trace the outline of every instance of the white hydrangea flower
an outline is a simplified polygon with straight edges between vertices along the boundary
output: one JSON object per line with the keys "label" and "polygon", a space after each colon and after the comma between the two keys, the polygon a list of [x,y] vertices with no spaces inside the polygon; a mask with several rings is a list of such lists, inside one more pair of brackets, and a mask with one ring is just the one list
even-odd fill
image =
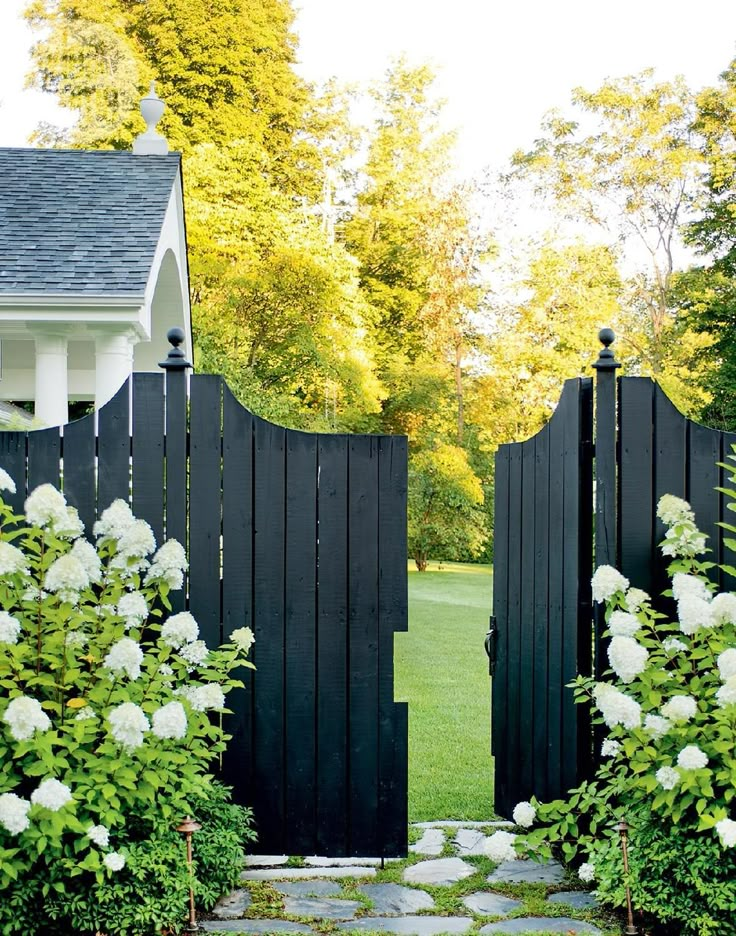
{"label": "white hydrangea flower", "polygon": [[715,624],[715,620],[710,602],[694,594],[685,594],[678,600],[678,615],[681,631],[688,636],[692,636],[702,628],[712,628]]}
{"label": "white hydrangea flower", "polygon": [[711,593],[703,580],[698,577],[684,573],[675,573],[672,580],[672,589],[675,600],[679,602],[685,595],[693,595],[705,601],[710,601]]}
{"label": "white hydrangea flower", "polygon": [[44,585],[47,591],[57,594],[60,600],[74,604],[78,602],[80,592],[89,586],[90,580],[87,571],[81,561],[70,553],[61,556],[52,563],[46,573]]}
{"label": "white hydrangea flower", "polygon": [[75,717],[75,721],[80,721],[93,720],[97,718],[95,711],[88,705],[79,710]]}
{"label": "white hydrangea flower", "polygon": [[[643,605],[651,600],[649,594],[644,590],[633,587],[627,591],[625,598],[626,606],[629,612],[633,614],[640,609]],[[627,636],[633,636],[632,633]]]}
{"label": "white hydrangea flower", "polygon": [[0,825],[12,834],[17,835],[29,828],[30,822],[28,814],[31,807],[31,803],[13,793],[5,793],[0,795]]}
{"label": "white hydrangea flower", "polygon": [[641,623],[637,617],[632,613],[626,612],[619,610],[612,611],[612,613],[608,622],[608,629],[612,636],[626,637],[631,638],[641,629]]}
{"label": "white hydrangea flower", "polygon": [[690,525],[672,530],[668,530],[665,539],[661,545],[661,551],[664,556],[679,557],[693,557],[706,552],[706,535]]}
{"label": "white hydrangea flower", "polygon": [[527,801],[522,801],[515,806],[512,815],[514,821],[516,825],[528,828],[532,826],[536,818],[536,809]]}
{"label": "white hydrangea flower", "polygon": [[69,553],[80,562],[84,568],[90,581],[96,583],[101,580],[102,574],[101,561],[94,546],[84,539],[77,539]]}
{"label": "white hydrangea flower", "polygon": [[619,742],[613,739],[606,738],[602,743],[601,748],[601,757],[614,757],[619,753],[621,746]]}
{"label": "white hydrangea flower", "polygon": [[113,738],[126,750],[130,752],[141,746],[144,741],[143,735],[149,730],[150,724],[142,709],[134,703],[127,702],[119,705],[111,711],[108,717]]}
{"label": "white hydrangea flower", "polygon": [[653,739],[661,739],[670,729],[673,725],[667,718],[653,714],[649,714],[645,716],[644,725],[644,729]]}
{"label": "white hydrangea flower", "polygon": [[154,556],[151,566],[146,576],[146,582],[158,579],[162,580],[173,590],[181,588],[183,583],[183,573],[188,567],[185,551],[181,544],[176,539],[168,539],[159,549]]}
{"label": "white hydrangea flower", "polygon": [[180,656],[193,667],[199,666],[205,662],[208,656],[208,648],[203,640],[196,640],[181,647],[179,651]]}
{"label": "white hydrangea flower", "polygon": [[680,779],[679,771],[671,766],[665,766],[658,769],[655,775],[657,782],[666,790],[671,790],[679,783]]}
{"label": "white hydrangea flower", "polygon": [[103,863],[108,869],[114,872],[120,871],[125,867],[126,861],[125,857],[121,854],[116,852],[110,852],[104,856]]}
{"label": "white hydrangea flower", "polygon": [[160,675],[166,678],[173,676],[173,668],[168,664],[161,664],[158,671]]}
{"label": "white hydrangea flower", "polygon": [[42,708],[40,703],[35,699],[27,696],[17,696],[10,701],[3,715],[3,720],[9,727],[12,737],[19,741],[31,739],[35,731],[47,731],[51,726],[51,721]]}
{"label": "white hydrangea flower", "polygon": [[700,748],[695,745],[688,745],[680,751],[677,761],[678,766],[684,769],[692,770],[704,768],[708,763],[708,757]]}
{"label": "white hydrangea flower", "polygon": [[648,658],[648,651],[632,638],[624,636],[614,636],[611,640],[608,647],[608,657],[611,667],[623,683],[630,683],[645,670]]}
{"label": "white hydrangea flower", "polygon": [[585,862],[578,868],[578,875],[581,880],[586,883],[591,883],[595,878],[595,868],[593,864],[589,862]]}
{"label": "white hydrangea flower", "polygon": [[602,565],[597,568],[591,580],[592,594],[593,600],[599,603],[607,601],[618,592],[624,592],[628,589],[630,582],[620,572],[611,566],[607,565]]}
{"label": "white hydrangea flower", "polygon": [[250,627],[242,627],[244,628],[234,629],[230,636],[230,640],[240,649],[247,654],[255,640],[254,634]]}
{"label": "white hydrangea flower", "polygon": [[81,630],[74,630],[67,632],[65,638],[65,645],[69,648],[83,648],[88,642],[89,638]]}
{"label": "white hydrangea flower", "polygon": [[118,556],[123,556],[131,558],[137,558],[148,555],[154,551],[156,547],[155,537],[151,527],[145,520],[135,519],[124,531],[118,540]]}
{"label": "white hydrangea flower", "polygon": [[65,516],[63,520],[60,518],[52,524],[53,533],[60,538],[73,540],[81,536],[84,531],[84,526],[75,507],[67,506]]}
{"label": "white hydrangea flower", "polygon": [[131,591],[122,595],[118,603],[117,610],[117,614],[121,617],[125,619],[125,625],[126,629],[140,626],[147,618],[149,611],[147,603],[144,595],[137,591]]}
{"label": "white hydrangea flower", "polygon": [[2,576],[28,572],[27,561],[23,552],[16,547],[5,541],[0,541],[0,574]]}
{"label": "white hydrangea flower", "polygon": [[187,687],[182,692],[194,711],[204,712],[210,710],[218,710],[224,708],[225,704],[225,696],[220,686],[214,683],[210,683],[194,687]]}
{"label": "white hydrangea flower", "polygon": [[88,838],[96,845],[101,848],[105,848],[109,846],[109,830],[103,825],[93,825],[88,829],[87,834]]}
{"label": "white hydrangea flower", "polygon": [[5,490],[9,491],[12,493],[16,493],[16,484],[12,478],[4,469],[0,468],[0,491]]}
{"label": "white hydrangea flower", "polygon": [[669,654],[673,654],[677,652],[682,652],[688,649],[686,644],[682,641],[674,637],[666,638],[662,645],[664,650]]}
{"label": "white hydrangea flower", "polygon": [[730,593],[719,593],[712,598],[711,609],[716,625],[732,624],[736,624],[736,594]]}
{"label": "white hydrangea flower", "polygon": [[718,656],[716,660],[719,672],[720,679],[724,682],[736,675],[736,648],[732,647],[724,651]]}
{"label": "white hydrangea flower", "polygon": [[695,516],[688,502],[680,498],[670,494],[665,494],[660,498],[657,508],[657,515],[667,527],[671,527],[678,523],[685,521],[694,522]]}
{"label": "white hydrangea flower", "polygon": [[595,687],[593,693],[596,704],[603,717],[605,723],[610,729],[620,724],[629,729],[639,727],[641,722],[641,708],[638,702],[607,683],[598,683]]}
{"label": "white hydrangea flower", "polygon": [[697,701],[692,696],[684,695],[675,695],[661,709],[662,715],[667,719],[676,724],[680,724],[688,722],[694,717],[697,712]]}
{"label": "white hydrangea flower", "polygon": [[111,538],[116,539],[122,536],[125,532],[136,520],[127,503],[121,499],[117,499],[104,511],[93,527],[93,532],[96,537],[103,539]]}
{"label": "white hydrangea flower", "polygon": [[140,667],[144,657],[142,649],[136,641],[128,637],[123,637],[111,647],[103,662],[104,667],[113,673],[126,673],[129,679],[134,681],[138,679],[141,673]]}
{"label": "white hydrangea flower", "polygon": [[730,819],[726,818],[716,823],[716,830],[724,847],[730,848],[736,846],[736,822]]}
{"label": "white hydrangea flower", "polygon": [[485,841],[484,848],[485,853],[492,861],[499,862],[516,860],[518,856],[514,846],[516,839],[516,835],[503,831],[496,831]]}
{"label": "white hydrangea flower", "polygon": [[719,706],[724,707],[736,703],[736,675],[729,678],[719,689],[716,693],[716,698]]}
{"label": "white hydrangea flower", "polygon": [[199,635],[199,626],[191,614],[185,611],[176,614],[168,618],[161,629],[161,640],[166,644],[177,650],[181,648],[183,644],[195,641]]}
{"label": "white hydrangea flower", "polygon": [[43,780],[30,797],[32,804],[44,807],[55,813],[73,800],[70,788],[54,778]]}
{"label": "white hydrangea flower", "polygon": [[187,732],[187,717],[183,705],[176,700],[163,706],[154,713],[152,719],[152,732],[161,739],[183,739]]}
{"label": "white hydrangea flower", "polygon": [[0,611],[0,643],[11,645],[17,644],[21,629],[20,622],[6,611]]}
{"label": "white hydrangea flower", "polygon": [[67,503],[63,495],[52,484],[42,484],[33,491],[25,501],[25,513],[28,523],[32,526],[43,528],[54,526],[59,526],[63,528],[64,524],[68,522]]}

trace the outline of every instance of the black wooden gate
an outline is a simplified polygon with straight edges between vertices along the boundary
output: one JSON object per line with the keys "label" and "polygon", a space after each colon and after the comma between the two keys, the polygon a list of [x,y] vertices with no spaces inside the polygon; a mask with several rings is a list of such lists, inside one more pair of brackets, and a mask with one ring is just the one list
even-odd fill
{"label": "black wooden gate", "polygon": [[[602,673],[608,668],[601,634],[604,624],[602,607],[591,609],[590,580],[595,565],[614,564],[635,585],[657,597],[667,586],[666,566],[657,547],[665,532],[656,515],[657,500],[666,492],[686,498],[693,506],[700,529],[708,534],[712,560],[736,563],[736,556],[725,551],[719,520],[734,520],[716,486],[724,486],[724,470],[717,466],[731,451],[736,435],[707,428],[684,417],[650,378],[615,378],[617,365],[609,348],[614,334],[601,334],[606,345],[597,362],[594,424],[592,380],[567,380],[558,407],[548,424],[531,440],[500,446],[496,460],[494,598],[495,663],[492,690],[492,749],[495,756],[495,809],[507,817],[516,803],[535,794],[542,800],[560,796],[591,772],[598,744],[583,706],[574,706],[572,690],[565,686],[578,674]],[[736,584],[721,573],[719,586],[733,590]]]}
{"label": "black wooden gate", "polygon": [[406,628],[406,509],[407,449],[404,437],[309,434],[272,425],[243,409],[219,376],[188,376],[175,368],[166,374],[136,374],[100,412],[63,427],[24,433],[0,433],[0,464],[19,485],[13,504],[20,510],[26,493],[45,481],[61,487],[89,530],[98,515],[114,498],[128,499],[135,514],[151,523],[158,542],[173,536],[187,546],[190,570],[184,591],[173,593],[175,610],[190,609],[209,645],[216,645],[233,630],[249,624],[255,632],[254,675],[246,671],[246,689],[232,693],[229,702],[235,712],[227,725],[233,736],[223,768],[224,778],[234,786],[238,800],[254,807],[260,853],[399,856],[407,851],[407,707],[393,700],[393,634]]}

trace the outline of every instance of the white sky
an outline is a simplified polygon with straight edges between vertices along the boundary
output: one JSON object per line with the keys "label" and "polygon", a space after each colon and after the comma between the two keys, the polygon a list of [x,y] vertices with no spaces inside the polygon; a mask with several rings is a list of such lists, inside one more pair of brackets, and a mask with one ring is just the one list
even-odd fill
{"label": "white sky", "polygon": [[[596,87],[605,78],[631,74],[653,65],[662,79],[681,73],[694,88],[713,83],[736,54],[736,0],[576,0],[380,0],[297,0],[302,75],[314,81],[334,75],[349,82],[381,77],[391,57],[405,51],[412,61],[429,61],[441,71],[438,88],[447,101],[448,125],[460,131],[458,157],[463,174],[472,174],[487,164],[500,165],[515,148],[528,146],[536,134],[542,114],[553,106],[565,107],[572,86]],[[41,94],[22,90],[31,37],[18,17],[26,0],[0,0],[0,145],[22,146],[39,119],[55,120],[53,104]]]}

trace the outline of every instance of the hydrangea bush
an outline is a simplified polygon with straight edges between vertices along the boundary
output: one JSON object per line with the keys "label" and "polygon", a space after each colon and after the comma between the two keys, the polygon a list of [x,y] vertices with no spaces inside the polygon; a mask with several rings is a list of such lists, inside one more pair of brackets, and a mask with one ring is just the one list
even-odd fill
{"label": "hydrangea bush", "polygon": [[[94,526],[95,545],[86,539],[77,512],[52,485],[43,485],[32,492],[25,503],[25,516],[16,516],[0,497],[0,889],[3,893],[0,928],[5,934],[50,931],[22,913],[29,894],[56,906],[60,917],[72,891],[98,890],[97,905],[105,904],[104,890],[129,879],[140,889],[157,840],[171,841],[172,827],[209,799],[225,802],[214,793],[207,767],[223,752],[226,739],[221,723],[228,691],[241,684],[235,670],[253,666],[246,658],[254,637],[248,628],[237,629],[223,646],[210,650],[199,637],[199,627],[190,613],[168,614],[170,590],[182,588],[186,560],[183,546],[171,539],[157,548],[150,525],[134,517],[125,501],[114,501]],[[178,925],[186,908],[177,892],[169,908],[132,920],[118,920],[116,933],[150,932],[153,918],[157,927]],[[89,906],[88,930],[104,929],[104,920]],[[16,491],[13,480],[0,468],[0,491]],[[84,916],[77,913],[75,930],[85,932]],[[157,884],[165,898],[167,874]],[[182,882],[172,873],[172,884],[182,890]]]}
{"label": "hydrangea bush", "polygon": [[[564,801],[520,803],[514,810],[514,822],[525,831],[520,834],[495,833],[486,850],[494,860],[507,860],[522,854],[550,857],[553,847],[578,866],[580,880],[594,882],[600,899],[616,906],[625,906],[624,877],[618,823],[630,824],[630,884],[634,907],[648,919],[664,925],[662,932],[706,935],[736,932],[736,727],[736,594],[718,592],[707,576],[715,564],[701,560],[707,538],[698,530],[689,504],[669,494],[659,501],[658,515],[668,527],[661,549],[670,560],[671,597],[677,615],[673,621],[652,606],[651,598],[609,565],[598,568],[592,580],[593,601],[606,604],[609,671],[604,682],[580,677],[576,682],[576,700],[593,705],[597,723],[605,725],[600,767],[592,781],[584,783]],[[722,567],[735,576],[736,568]],[[736,490],[726,491],[735,500]],[[736,540],[726,540],[735,549]]]}

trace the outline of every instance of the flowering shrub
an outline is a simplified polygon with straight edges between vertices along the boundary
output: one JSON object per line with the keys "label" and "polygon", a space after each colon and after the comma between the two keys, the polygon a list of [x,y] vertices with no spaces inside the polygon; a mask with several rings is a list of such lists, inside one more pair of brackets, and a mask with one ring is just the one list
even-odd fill
{"label": "flowering shrub", "polygon": [[599,898],[620,907],[626,902],[618,822],[630,824],[630,884],[635,908],[672,927],[671,933],[733,934],[736,904],[736,594],[718,593],[706,576],[714,564],[698,559],[705,551],[705,537],[698,530],[689,504],[668,494],[658,504],[658,516],[668,525],[661,551],[672,560],[669,570],[677,616],[672,622],[652,607],[650,598],[612,567],[599,567],[591,581],[594,601],[605,602],[611,682],[580,678],[576,681],[576,701],[591,702],[608,731],[601,748],[602,765],[591,782],[585,782],[564,801],[519,804],[513,812],[516,825],[533,830],[516,836],[495,833],[486,850],[497,861],[519,851],[548,857],[554,844],[568,861],[584,859],[577,872],[584,882],[595,881]]}
{"label": "flowering shrub", "polygon": [[[140,891],[141,864],[151,863],[151,842],[171,841],[172,827],[206,800],[212,788],[207,766],[223,751],[226,738],[217,715],[225,710],[226,694],[241,683],[234,677],[235,668],[253,665],[245,659],[254,636],[244,627],[219,649],[209,649],[199,638],[199,626],[188,611],[163,618],[171,589],[181,588],[186,562],[183,546],[171,539],[158,549],[149,524],[135,518],[122,500],[113,503],[94,526],[95,546],[86,540],[76,511],[52,485],[41,485],[26,500],[24,516],[15,516],[0,497],[0,889],[3,895],[0,923],[4,934],[50,931],[42,919],[23,915],[27,895],[39,884],[43,900],[78,914],[73,928],[83,932],[78,906],[67,899],[71,891],[99,890],[96,906],[104,907],[104,890],[128,879]],[[178,925],[186,905],[180,900],[181,879],[171,872],[156,883],[165,899],[168,876],[176,898],[165,911],[145,915],[138,899],[131,919],[117,919],[115,933],[150,932],[153,918],[157,927]],[[0,468],[0,490],[15,490],[13,480]],[[103,927],[101,916],[91,913],[89,932]]]}

